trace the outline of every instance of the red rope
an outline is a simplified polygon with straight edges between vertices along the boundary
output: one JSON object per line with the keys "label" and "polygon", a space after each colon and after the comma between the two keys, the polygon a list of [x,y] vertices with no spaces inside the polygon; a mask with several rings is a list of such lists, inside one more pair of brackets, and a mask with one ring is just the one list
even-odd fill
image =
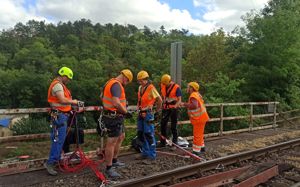
{"label": "red rope", "polygon": [[[79,148],[77,148],[72,154],[65,156],[65,158],[60,161],[59,167],[62,172],[77,172],[87,167],[89,167],[93,170],[95,174],[102,182],[106,183],[107,181],[103,173],[102,173],[98,170],[98,166],[103,162],[104,162],[104,156],[103,159],[96,161],[94,161],[85,156],[84,152]],[[72,160],[75,157],[78,157],[76,158],[80,159],[80,163],[72,163],[71,159]]]}
{"label": "red rope", "polygon": [[[94,161],[85,156],[84,152],[81,150],[79,146],[78,146],[72,154],[66,156],[60,161],[59,166],[60,170],[63,172],[77,172],[87,167],[90,167],[91,169],[95,174],[102,182],[102,184],[107,184],[108,181],[106,179],[103,173],[98,170],[98,166],[103,162],[105,161],[105,157],[103,155],[102,159],[98,160],[99,161]],[[67,134],[69,133],[70,129],[73,124],[76,114],[81,112],[83,111],[72,111],[75,112],[71,120],[70,126],[68,130],[67,129]],[[72,160],[75,156],[75,158],[77,157],[80,162],[81,163],[73,163]]]}

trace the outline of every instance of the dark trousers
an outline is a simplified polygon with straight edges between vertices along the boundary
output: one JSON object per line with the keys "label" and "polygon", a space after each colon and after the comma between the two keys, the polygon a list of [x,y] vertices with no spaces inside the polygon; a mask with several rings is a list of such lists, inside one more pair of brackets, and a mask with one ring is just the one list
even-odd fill
{"label": "dark trousers", "polygon": [[[167,126],[169,119],[170,117],[171,119],[171,131],[173,136],[172,141],[175,143],[177,143],[178,139],[177,124],[177,120],[178,110],[174,108],[170,108],[172,109],[163,109],[162,111],[161,128],[161,135],[167,138]],[[167,142],[161,138],[160,140],[162,144],[165,144]]]}
{"label": "dark trousers", "polygon": [[[70,144],[71,144],[70,140],[71,134],[70,135],[71,131],[68,132],[65,132],[69,134],[66,134],[66,137],[63,145],[63,149],[64,153],[66,153],[70,152]],[[67,130],[65,131],[68,131],[68,129],[75,126],[75,123],[77,123],[77,118],[74,113],[70,113],[70,116],[67,123],[68,124],[67,126]]]}

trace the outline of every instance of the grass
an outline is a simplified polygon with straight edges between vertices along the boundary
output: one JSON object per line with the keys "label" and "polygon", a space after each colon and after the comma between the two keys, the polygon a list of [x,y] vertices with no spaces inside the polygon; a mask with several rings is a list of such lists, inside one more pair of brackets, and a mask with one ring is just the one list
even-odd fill
{"label": "grass", "polygon": [[284,142],[284,141],[292,139],[297,138],[300,136],[300,131],[298,130],[296,130],[292,132],[288,132],[276,135],[269,137],[265,137],[256,139],[252,141],[248,140],[247,141],[237,142],[232,144],[228,146],[224,146],[224,145],[220,147],[219,151],[222,155],[223,152],[224,154],[241,152],[243,151],[252,150],[272,145],[278,143]]}

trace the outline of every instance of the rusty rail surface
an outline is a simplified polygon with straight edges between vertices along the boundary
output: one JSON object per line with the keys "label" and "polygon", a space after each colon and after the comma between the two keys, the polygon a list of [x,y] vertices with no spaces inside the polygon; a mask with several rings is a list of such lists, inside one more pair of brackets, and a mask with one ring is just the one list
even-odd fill
{"label": "rusty rail surface", "polygon": [[197,187],[201,186],[206,187],[219,186],[223,186],[244,187],[254,187],[269,180],[271,178],[278,175],[279,173],[278,169],[279,171],[278,165],[275,165],[255,175],[253,175],[245,180],[241,181],[243,182],[236,183],[241,180],[237,180],[238,177],[244,175],[242,174],[246,174],[251,167],[249,166],[244,167],[222,172],[207,176],[180,183],[174,184],[176,185],[171,185],[171,187]]}
{"label": "rusty rail surface", "polygon": [[159,173],[141,178],[133,179],[113,185],[115,187],[141,187],[139,186],[149,187],[168,183],[173,185],[175,180],[176,181],[182,178],[200,174],[203,172],[216,169],[220,164],[224,166],[230,165],[236,163],[238,163],[245,160],[249,160],[255,158],[268,154],[279,151],[293,148],[300,145],[300,139],[297,139],[263,148],[261,148],[256,150],[243,152],[207,161],[198,163],[191,165],[178,168],[165,172]]}

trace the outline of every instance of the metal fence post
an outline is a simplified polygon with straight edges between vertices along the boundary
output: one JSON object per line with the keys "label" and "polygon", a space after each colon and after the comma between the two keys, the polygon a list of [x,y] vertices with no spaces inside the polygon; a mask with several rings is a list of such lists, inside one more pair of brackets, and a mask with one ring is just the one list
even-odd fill
{"label": "metal fence post", "polygon": [[223,135],[223,118],[224,110],[223,112],[224,106],[222,103],[220,106],[220,129],[219,134],[222,135]]}
{"label": "metal fence post", "polygon": [[251,132],[253,129],[253,104],[250,104],[250,123],[249,128]]}
{"label": "metal fence post", "polygon": [[182,67],[181,63],[182,59],[182,42],[173,42],[175,43],[171,43],[171,74],[172,80],[181,86],[182,74]]}
{"label": "metal fence post", "polygon": [[276,128],[276,124],[277,120],[276,122],[277,119],[276,117],[278,116],[276,116],[277,114],[276,110],[277,112],[276,102],[274,102],[274,113],[273,124],[273,128]]}

